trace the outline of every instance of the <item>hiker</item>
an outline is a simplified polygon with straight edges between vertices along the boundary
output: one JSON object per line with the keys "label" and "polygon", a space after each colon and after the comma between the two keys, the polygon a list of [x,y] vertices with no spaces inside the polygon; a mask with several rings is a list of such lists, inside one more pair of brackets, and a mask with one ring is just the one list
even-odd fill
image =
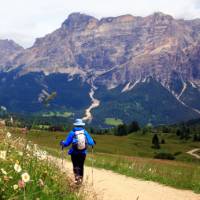
{"label": "hiker", "polygon": [[74,127],[72,131],[70,131],[65,141],[61,141],[60,144],[62,147],[63,148],[69,146],[71,143],[72,145],[73,146],[69,149],[68,154],[71,155],[71,159],[73,164],[73,170],[75,177],[75,183],[77,184],[81,184],[83,180],[84,168],[84,162],[86,157],[87,151],[87,147],[88,145],[93,147],[96,143],[89,134],[84,128],[85,124],[82,120],[83,119],[76,119],[74,123],[73,122]]}

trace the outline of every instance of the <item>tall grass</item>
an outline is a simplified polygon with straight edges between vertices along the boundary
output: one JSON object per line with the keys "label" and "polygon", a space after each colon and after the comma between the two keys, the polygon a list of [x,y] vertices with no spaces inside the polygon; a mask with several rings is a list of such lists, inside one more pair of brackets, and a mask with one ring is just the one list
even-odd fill
{"label": "tall grass", "polygon": [[0,199],[18,200],[23,199],[30,200],[34,199],[35,200],[47,200],[60,199],[70,200],[81,199],[80,195],[74,191],[70,185],[69,180],[66,174],[61,173],[58,168],[48,161],[48,157],[46,152],[40,149],[35,145],[29,141],[19,138],[13,137],[11,133],[7,132],[6,130],[0,129],[0,136],[1,140],[0,145]]}

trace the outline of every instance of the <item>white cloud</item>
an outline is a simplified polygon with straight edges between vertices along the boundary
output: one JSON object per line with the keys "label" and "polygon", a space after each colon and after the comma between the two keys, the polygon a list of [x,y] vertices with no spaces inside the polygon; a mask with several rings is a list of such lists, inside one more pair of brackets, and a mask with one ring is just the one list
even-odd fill
{"label": "white cloud", "polygon": [[160,11],[172,15],[177,18],[183,18],[187,19],[200,18],[200,0],[130,0],[67,0],[0,0],[0,31],[0,38],[5,38],[12,39],[24,46],[28,47],[32,45],[36,37],[41,37],[60,27],[61,23],[65,20],[70,13],[75,12],[81,12],[95,16],[99,18],[103,17],[120,15],[124,14],[128,14],[146,16],[156,11]]}

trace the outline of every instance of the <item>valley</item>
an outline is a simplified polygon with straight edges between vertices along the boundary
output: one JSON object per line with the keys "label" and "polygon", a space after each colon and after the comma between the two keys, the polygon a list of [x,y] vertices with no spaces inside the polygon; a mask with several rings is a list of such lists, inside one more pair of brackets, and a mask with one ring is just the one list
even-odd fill
{"label": "valley", "polygon": [[[177,19],[164,13],[157,12],[145,17],[138,17],[127,14],[121,16],[98,19],[90,15],[79,13],[71,13],[59,28],[41,38],[37,38],[33,46],[27,49],[21,47],[11,40],[0,40],[0,106],[6,107],[9,113],[33,115],[47,112],[38,100],[43,92],[49,93],[56,92],[57,96],[50,106],[49,111],[62,113],[66,112],[73,113],[74,118],[83,118],[91,124],[106,128],[105,118],[117,118],[126,123],[136,120],[143,125],[150,123],[154,125],[168,124],[200,118],[200,62],[199,58],[200,46],[200,19],[190,20]],[[71,120],[72,114],[67,118]]]}

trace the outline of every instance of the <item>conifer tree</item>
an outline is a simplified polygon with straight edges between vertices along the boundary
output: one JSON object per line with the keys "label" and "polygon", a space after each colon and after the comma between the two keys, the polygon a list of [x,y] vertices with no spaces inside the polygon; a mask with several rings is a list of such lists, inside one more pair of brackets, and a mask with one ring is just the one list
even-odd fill
{"label": "conifer tree", "polygon": [[156,149],[160,149],[160,144],[159,139],[157,134],[154,134],[153,139],[152,137],[152,142],[153,146],[152,147]]}

